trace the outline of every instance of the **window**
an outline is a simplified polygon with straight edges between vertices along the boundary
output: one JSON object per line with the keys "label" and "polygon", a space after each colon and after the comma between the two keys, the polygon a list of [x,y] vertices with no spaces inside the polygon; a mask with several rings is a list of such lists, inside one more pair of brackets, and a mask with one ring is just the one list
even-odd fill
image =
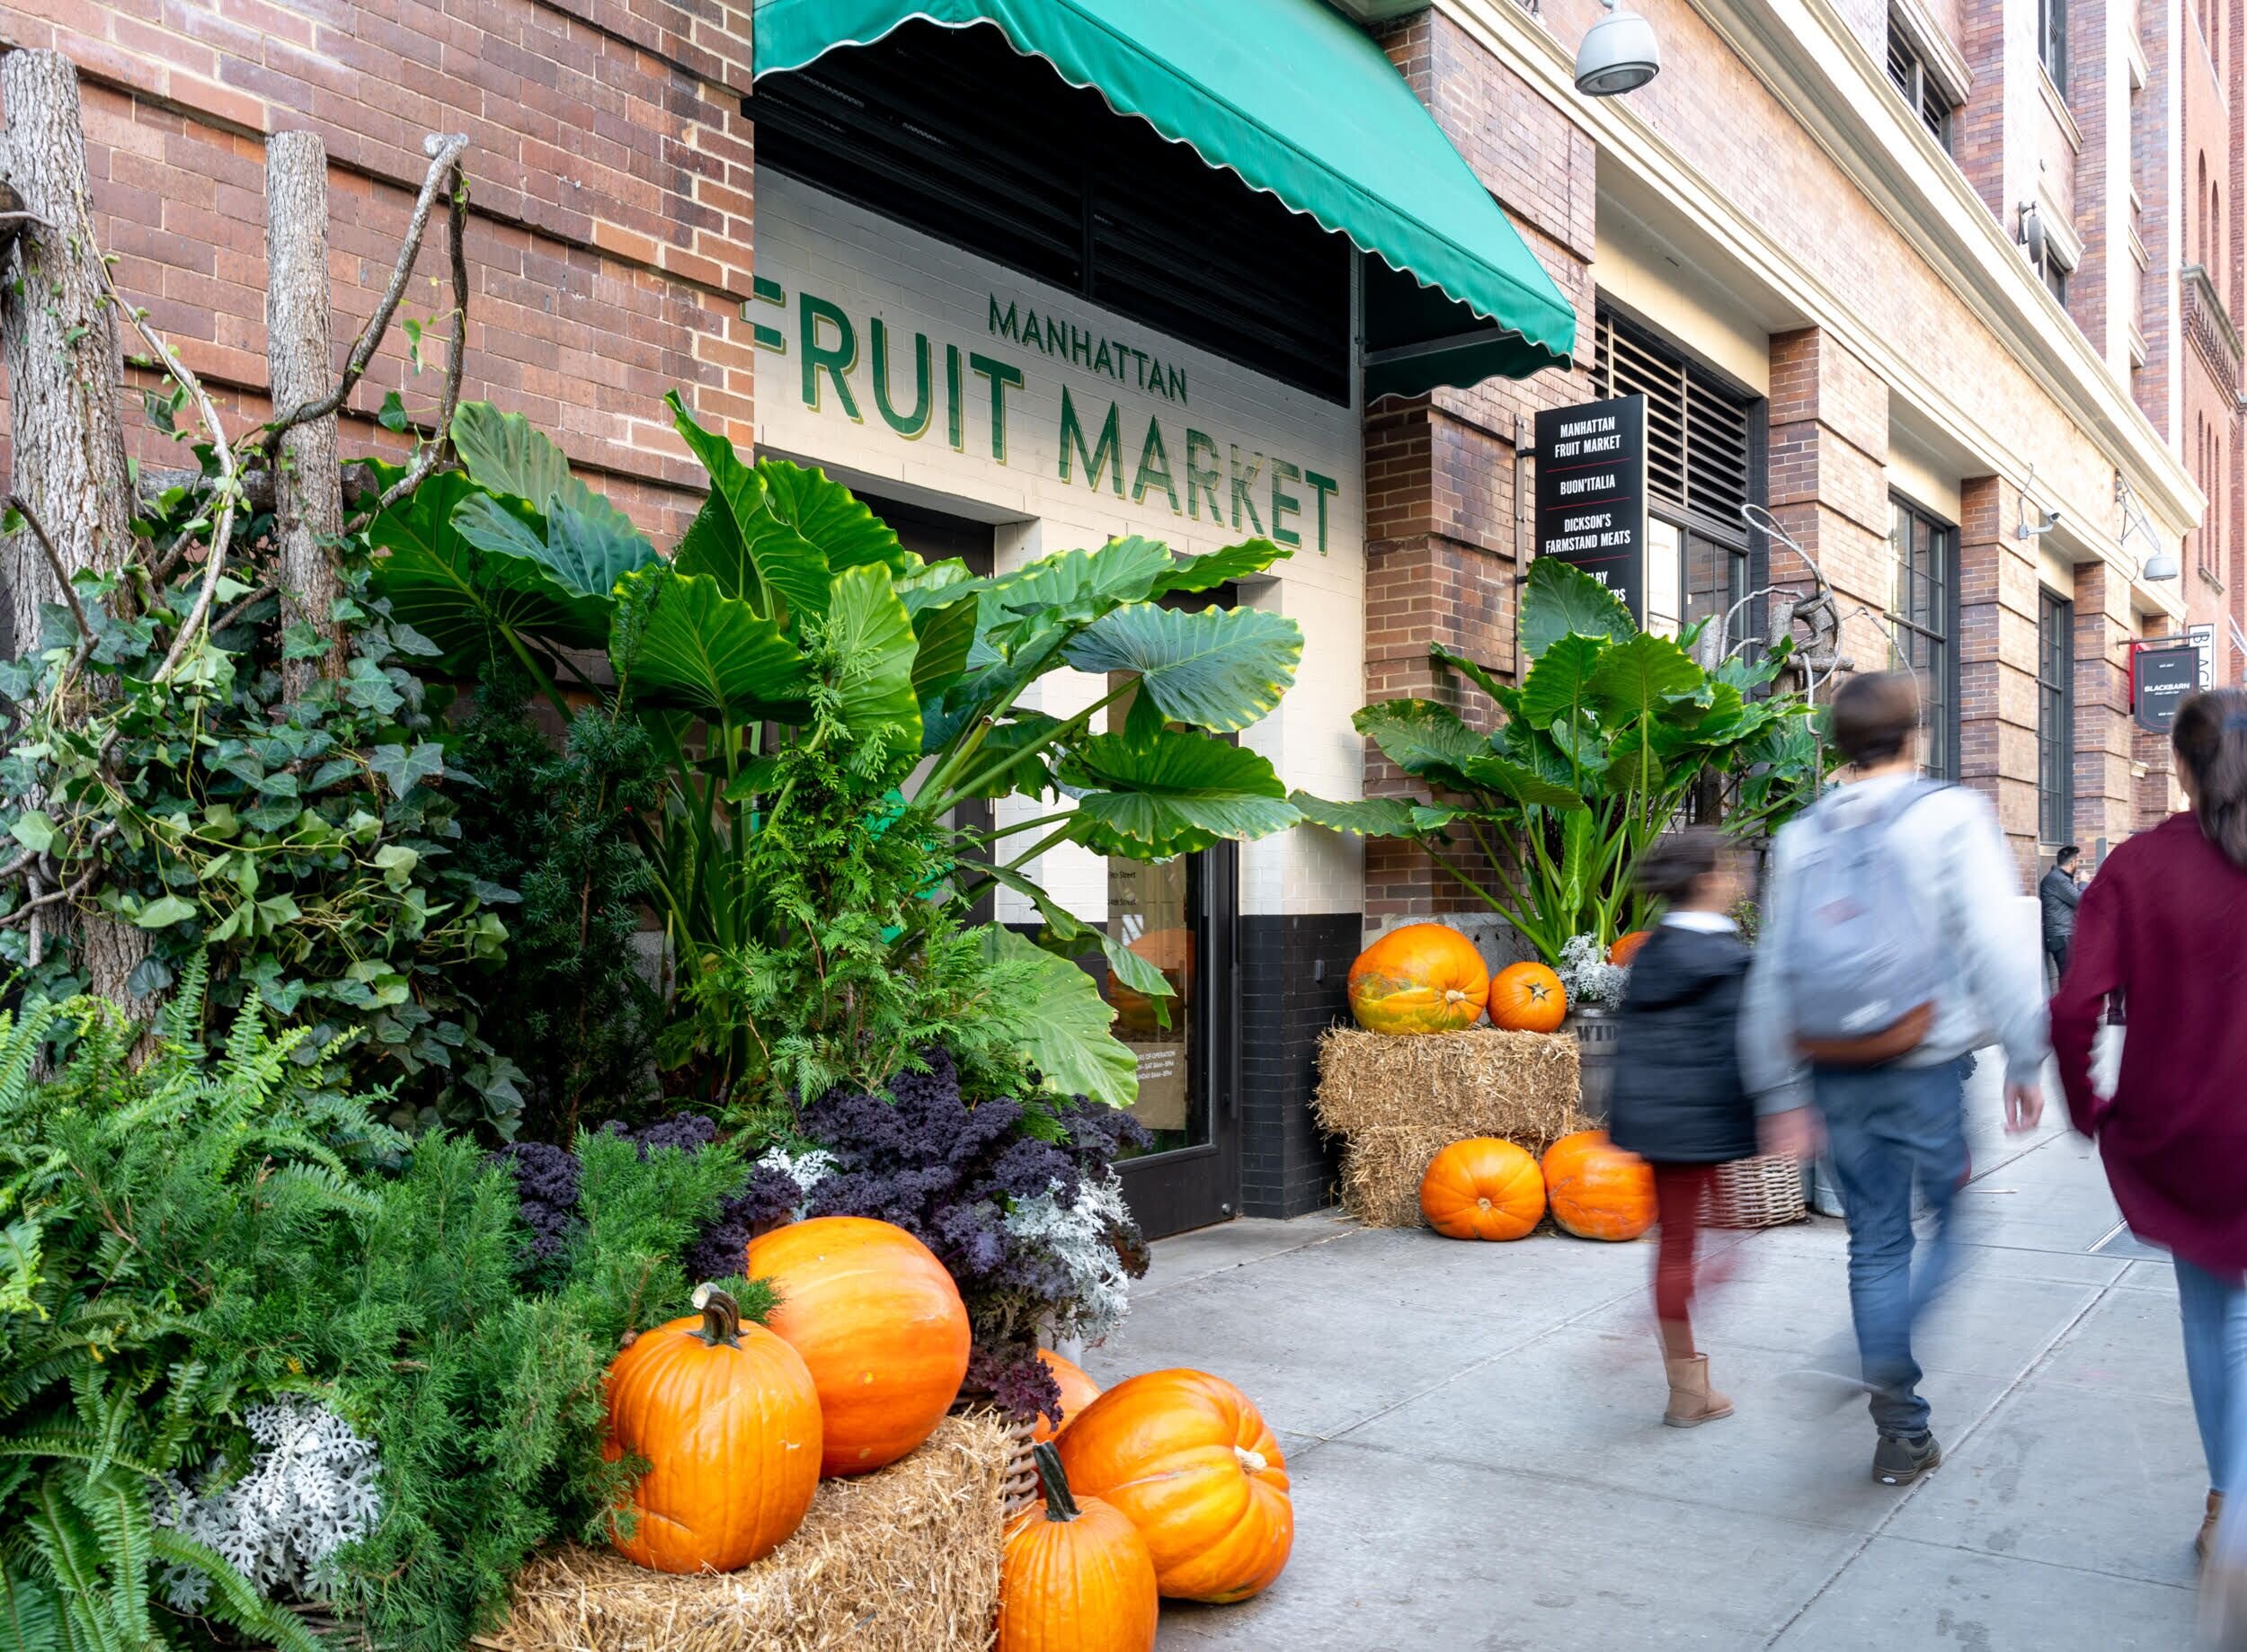
{"label": "window", "polygon": [[2039,589],[2038,709],[2039,836],[2047,844],[2065,844],[2073,836],[2073,746],[2074,603],[2047,589]]}
{"label": "window", "polygon": [[1947,152],[1951,148],[1954,108],[1945,90],[1928,70],[1927,65],[1911,40],[1893,20],[1888,33],[1887,68],[1890,80],[1912,111]]}
{"label": "window", "polygon": [[2070,270],[2048,253],[2041,264],[2040,278],[2047,291],[2065,307],[2066,302]]}
{"label": "window", "polygon": [[[1593,375],[1594,393],[1601,396],[1647,395],[1648,527],[1648,628],[1676,631],[1703,619],[1724,620],[1749,591],[1749,533],[1739,511],[1746,502],[1762,499],[1763,412],[1759,399],[1732,390],[1662,339],[1602,306],[1597,315]],[[1744,610],[1732,619],[1732,643],[1751,633],[1750,616]]]}
{"label": "window", "polygon": [[2038,57],[2056,87],[2065,93],[2067,81],[2067,0],[2038,0]]}
{"label": "window", "polygon": [[1955,631],[1957,610],[1955,574],[1956,531],[1905,501],[1892,498],[1892,581],[1888,616],[1901,664],[1919,676],[1924,713],[1922,767],[1934,778],[1956,779],[1958,769]]}

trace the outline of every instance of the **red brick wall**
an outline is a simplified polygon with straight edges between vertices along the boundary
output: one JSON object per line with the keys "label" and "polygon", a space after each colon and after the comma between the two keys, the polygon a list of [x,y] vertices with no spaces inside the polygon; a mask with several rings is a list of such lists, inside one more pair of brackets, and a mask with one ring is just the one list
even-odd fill
{"label": "red brick wall", "polygon": [[2134,753],[2128,659],[2130,635],[2128,588],[2118,573],[2100,562],[2074,569],[2074,830],[2076,841],[2088,850],[2104,838],[2110,846],[2130,834],[2136,828],[2136,798],[2131,769]]}
{"label": "red brick wall", "polygon": [[2016,537],[2022,504],[2018,490],[1998,477],[1970,478],[1962,487],[1959,538],[1959,778],[1989,797],[2028,885],[2038,875],[2038,820],[2037,682],[2039,573],[2032,542]]}
{"label": "red brick wall", "polygon": [[[1586,396],[1581,370],[1406,400],[1389,398],[1369,409],[1365,424],[1367,475],[1366,678],[1369,701],[1409,695],[1442,698],[1479,728],[1491,725],[1495,709],[1478,689],[1429,664],[1429,645],[1438,643],[1511,675],[1519,598],[1514,421]],[[1586,134],[1497,63],[1451,19],[1431,10],[1381,31],[1382,45],[1578,311],[1578,354],[1588,362],[1594,313],[1589,266],[1596,233],[1595,150]],[[1480,910],[1477,899],[1411,844],[1378,840],[1368,845],[1365,915],[1370,924],[1391,916]],[[1369,796],[1412,791],[1416,786],[1369,749],[1365,780]]]}
{"label": "red brick wall", "polygon": [[[749,83],[749,9],[693,0],[484,0],[470,8],[386,0],[291,8],[254,0],[31,0],[0,6],[0,31],[11,45],[59,48],[79,65],[101,242],[121,255],[118,278],[220,397],[237,431],[264,415],[262,137],[277,129],[310,128],[331,154],[331,264],[339,360],[382,289],[424,165],[420,139],[431,129],[469,132],[471,318],[465,393],[529,414],[661,530],[676,523],[697,474],[671,434],[660,396],[676,386],[703,414],[749,438],[752,358],[738,307],[750,290],[754,150],[740,100]],[[389,444],[370,419],[393,387],[416,413],[434,409],[441,347],[430,339],[431,371],[413,377],[395,338],[352,400],[345,450]],[[418,280],[402,313],[428,320],[449,299]],[[442,272],[441,237],[433,230],[418,274]],[[143,457],[173,450],[144,435]]]}

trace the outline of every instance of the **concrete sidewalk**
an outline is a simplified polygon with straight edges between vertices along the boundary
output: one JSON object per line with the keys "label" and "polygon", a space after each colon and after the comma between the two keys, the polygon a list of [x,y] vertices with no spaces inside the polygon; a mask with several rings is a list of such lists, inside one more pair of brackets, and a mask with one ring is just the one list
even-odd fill
{"label": "concrete sidewalk", "polygon": [[1234,1223],[1160,1243],[1124,1329],[1086,1361],[1098,1381],[1175,1364],[1211,1370],[1244,1388],[1280,1433],[1293,1484],[1299,1529],[1290,1569],[1263,1598],[1228,1609],[1166,1605],[1163,1651],[1454,1648],[1468,1652],[1702,1648],[1884,1652],[1924,1648],[2181,1652],[2191,1641],[2194,1536],[2205,1488],[2168,1266],[2123,1233],[2094,1155],[2051,1119],[2030,1139],[2000,1138],[1994,1086],[1977,1084],[1967,1268],[1918,1345],[1946,1463],[1901,1493],[1870,1481],[1873,1433],[1860,1401],[1832,1410],[1786,1373],[1828,1358],[1848,1335],[1842,1224],[1820,1220],[1732,1240],[1736,1278],[1703,1307],[1697,1329],[1736,1417],[1689,1432],[1659,1425],[1665,1395],[1648,1299],[1650,1248],[1541,1236],[1504,1246],[1449,1241],[1425,1231],[1364,1231],[1336,1217]]}

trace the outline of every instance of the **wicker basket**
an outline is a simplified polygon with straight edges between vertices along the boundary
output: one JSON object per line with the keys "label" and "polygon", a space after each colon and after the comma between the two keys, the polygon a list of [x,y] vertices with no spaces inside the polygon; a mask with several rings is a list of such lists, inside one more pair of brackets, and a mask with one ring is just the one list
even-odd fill
{"label": "wicker basket", "polygon": [[[1033,1453],[1034,1423],[1014,1419],[1008,1425],[1012,1451],[1001,1488],[1004,1518],[1010,1523],[1016,1515],[1039,1503],[1042,1494]],[[986,1395],[962,1395],[950,1409],[958,1416],[993,1408]]]}
{"label": "wicker basket", "polygon": [[1718,1165],[1710,1200],[1710,1224],[1724,1229],[1757,1229],[1800,1221],[1806,1216],[1800,1163],[1790,1156],[1762,1155]]}

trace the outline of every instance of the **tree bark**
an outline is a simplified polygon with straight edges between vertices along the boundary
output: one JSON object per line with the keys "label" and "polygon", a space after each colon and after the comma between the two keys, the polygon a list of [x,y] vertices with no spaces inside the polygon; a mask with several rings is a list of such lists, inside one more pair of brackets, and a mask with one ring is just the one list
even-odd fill
{"label": "tree bark", "polygon": [[[323,141],[309,130],[273,133],[267,144],[268,346],[272,404],[277,413],[320,399],[333,386],[327,260],[327,162]],[[340,678],[346,666],[342,627],[331,616],[342,591],[333,550],[343,523],[335,415],[298,424],[283,436],[274,478],[275,513],[280,532],[279,582],[283,625],[308,624],[328,644],[324,656],[283,662],[283,684],[289,697],[300,698],[321,677]]]}
{"label": "tree bark", "polygon": [[[12,490],[34,507],[67,570],[114,570],[130,558],[132,501],[120,408],[121,365],[117,316],[105,297],[93,228],[76,75],[67,58],[51,50],[16,50],[0,58],[0,171],[40,222],[26,221],[10,255],[0,300],[0,353],[11,382]],[[127,982],[147,954],[147,936],[97,911],[80,914],[79,955],[92,988],[139,1017],[154,1007],[133,999]],[[38,647],[43,603],[62,601],[62,591],[34,536],[25,529],[0,546],[14,649],[20,654]]]}

